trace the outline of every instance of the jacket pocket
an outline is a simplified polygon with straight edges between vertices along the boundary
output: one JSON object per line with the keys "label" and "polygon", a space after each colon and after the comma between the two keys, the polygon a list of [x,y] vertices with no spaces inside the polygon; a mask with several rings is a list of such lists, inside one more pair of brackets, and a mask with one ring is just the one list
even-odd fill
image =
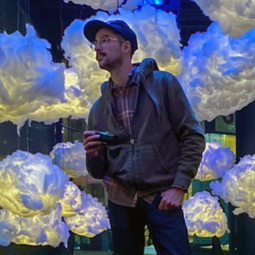
{"label": "jacket pocket", "polygon": [[161,157],[158,147],[155,145],[142,145],[144,146],[139,146],[135,152],[135,156],[137,160],[136,171],[136,179],[139,180],[139,184],[144,185],[147,187],[153,187],[153,185],[156,185],[160,183],[162,185],[164,182],[169,183],[169,168],[167,168],[162,158]]}
{"label": "jacket pocket", "polygon": [[123,178],[130,178],[129,174],[130,175],[132,167],[132,159],[131,161],[132,155],[132,151],[129,149],[131,148],[114,148],[113,150],[109,149],[109,154],[108,154],[110,159],[109,162],[110,162],[109,171],[110,175],[116,177],[120,176]]}

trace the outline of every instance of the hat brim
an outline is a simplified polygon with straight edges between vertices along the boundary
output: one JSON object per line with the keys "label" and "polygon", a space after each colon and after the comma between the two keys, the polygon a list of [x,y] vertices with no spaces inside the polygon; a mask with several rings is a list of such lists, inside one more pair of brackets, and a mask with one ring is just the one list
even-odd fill
{"label": "hat brim", "polygon": [[96,34],[99,30],[103,28],[107,28],[114,29],[113,27],[109,25],[105,22],[98,20],[91,20],[93,21],[89,21],[84,27],[84,31],[83,29],[84,34],[88,41],[93,42],[95,39]]}

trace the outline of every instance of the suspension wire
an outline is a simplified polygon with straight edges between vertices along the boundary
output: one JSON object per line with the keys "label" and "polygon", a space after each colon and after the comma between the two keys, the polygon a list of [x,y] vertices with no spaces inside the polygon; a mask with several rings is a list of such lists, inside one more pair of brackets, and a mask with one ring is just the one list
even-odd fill
{"label": "suspension wire", "polygon": [[17,3],[17,29],[19,32],[20,26],[20,1],[22,0],[18,0]]}
{"label": "suspension wire", "polygon": [[17,135],[17,144],[18,150],[20,150],[20,129]]}
{"label": "suspension wire", "polygon": [[0,26],[0,30],[1,32],[6,31],[5,25],[6,13],[6,0],[4,3],[4,8],[3,6],[4,11],[2,13],[2,17],[3,21],[2,25],[3,23],[2,28]]}
{"label": "suspension wire", "polygon": [[26,129],[27,133],[27,141],[26,139],[27,145],[27,151],[30,152],[30,144],[29,140],[30,136],[29,131],[29,122],[27,122],[27,131]]}
{"label": "suspension wire", "polygon": [[28,23],[29,22],[30,24],[30,18],[31,20],[30,13],[30,0],[26,0],[26,5],[25,3],[26,9],[26,22]]}
{"label": "suspension wire", "polygon": [[76,132],[82,133],[85,131],[83,130],[78,129],[65,125],[66,124],[61,124],[61,126],[69,130]]}
{"label": "suspension wire", "polygon": [[60,6],[60,14],[59,12],[60,18],[60,32],[61,32],[60,36],[62,37],[64,32],[63,29],[64,31],[63,18],[63,1],[61,1]]}

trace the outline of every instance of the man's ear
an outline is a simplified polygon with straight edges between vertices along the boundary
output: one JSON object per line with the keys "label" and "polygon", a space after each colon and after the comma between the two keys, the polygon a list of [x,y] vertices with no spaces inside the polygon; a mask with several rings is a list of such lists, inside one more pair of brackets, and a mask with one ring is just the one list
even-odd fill
{"label": "man's ear", "polygon": [[132,51],[131,47],[131,43],[128,41],[126,41],[122,43],[123,45],[123,49],[125,53],[131,53],[131,49]]}

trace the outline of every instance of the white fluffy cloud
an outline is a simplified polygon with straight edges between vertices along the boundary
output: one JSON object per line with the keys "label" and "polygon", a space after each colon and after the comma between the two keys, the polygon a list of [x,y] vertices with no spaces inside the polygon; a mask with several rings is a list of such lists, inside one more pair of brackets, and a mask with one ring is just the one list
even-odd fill
{"label": "white fluffy cloud", "polygon": [[201,181],[206,181],[219,178],[224,176],[226,172],[232,168],[235,162],[235,154],[231,151],[229,147],[226,148],[222,147],[220,143],[216,141],[212,142],[210,142],[206,143],[206,147],[204,153],[203,151],[203,156],[202,161],[198,169],[198,172],[195,178]]}
{"label": "white fluffy cloud", "polygon": [[97,198],[94,198],[89,194],[84,193],[86,192],[82,192],[82,209],[79,213],[72,217],[66,217],[64,218],[71,231],[76,234],[85,236],[91,238],[107,229],[108,228],[110,228],[109,220],[105,209],[102,204],[98,202]]}
{"label": "white fluffy cloud", "polygon": [[48,50],[51,46],[47,41],[37,37],[32,26],[27,25],[27,34],[24,36],[17,32],[10,35],[4,33],[0,34],[0,122],[10,121],[18,126],[18,130],[24,124],[26,120],[42,122],[46,124],[50,124],[57,121],[61,118],[72,116],[72,118],[86,118],[88,114],[91,104],[85,91],[80,89],[77,75],[70,69],[66,70],[64,64],[56,64],[52,63],[52,57]]}
{"label": "white fluffy cloud", "polygon": [[[0,162],[0,205],[3,209],[0,210],[0,245],[7,246],[12,242],[17,244],[38,245],[48,245],[56,247],[62,242],[67,246],[67,240],[69,236],[69,229],[78,234],[92,237],[100,233],[110,227],[108,216],[104,207],[97,199],[88,194],[82,193],[73,182],[68,182],[68,176],[56,165],[52,164],[50,157],[39,153],[33,155],[29,152],[17,151]],[[68,226],[61,220],[64,216]]]}
{"label": "white fluffy cloud", "polygon": [[54,164],[58,165],[66,174],[73,178],[77,178],[81,176],[86,176],[87,174],[85,160],[86,162],[86,153],[83,144],[77,141],[74,143],[69,142],[65,143],[59,143],[54,146],[52,152],[51,150],[50,156],[52,159]]}
{"label": "white fluffy cloud", "polygon": [[64,195],[64,197],[60,200],[58,201],[61,203],[62,207],[62,213],[61,211],[62,216],[71,217],[69,216],[74,216],[82,209],[82,205],[81,192],[80,190],[73,182],[69,181],[66,185]]}
{"label": "white fluffy cloud", "polygon": [[24,218],[12,213],[5,209],[0,210],[0,244],[5,246],[9,245],[11,241],[17,244],[23,244],[35,246],[40,245],[49,245],[57,248],[62,241],[67,248],[67,239],[69,238],[69,234],[67,226],[62,220],[61,211],[61,206],[58,202],[56,205],[56,209],[51,211],[48,215],[39,215],[32,217],[28,217]]}
{"label": "white fluffy cloud", "polygon": [[20,126],[29,118],[29,113],[33,112],[40,108],[41,104],[53,104],[64,101],[64,64],[52,65],[52,58],[48,50],[50,46],[46,40],[40,39],[36,36],[33,26],[27,25],[27,33],[25,37],[18,32],[9,35],[5,33],[0,33],[0,123],[9,120]]}
{"label": "white fluffy cloud", "polygon": [[223,35],[219,26],[214,22],[205,33],[198,33],[190,37],[189,45],[183,49],[182,64],[184,66],[182,74],[179,78],[182,85],[193,107],[197,114],[199,120],[206,120],[210,121],[220,115],[226,116],[242,108],[252,102],[255,98],[255,68],[254,64],[255,60],[255,28],[249,31],[239,38],[231,38]]}
{"label": "white fluffy cloud", "polygon": [[44,215],[50,213],[55,207],[58,200],[63,197],[65,186],[69,178],[60,168],[52,163],[50,157],[40,153],[34,154],[22,151],[17,151],[8,156],[0,162],[0,206],[9,210],[12,212],[21,216],[28,217],[34,216],[38,214]]}
{"label": "white fluffy cloud", "polygon": [[52,105],[46,103],[42,103],[39,109],[29,114],[29,119],[34,121],[43,122],[46,124],[50,124],[56,122],[61,118],[66,118],[70,116],[73,119],[86,119],[92,104],[88,99],[85,91],[80,89],[78,77],[71,68],[64,71],[65,83],[65,89],[64,94],[65,102],[58,102]]}
{"label": "white fluffy cloud", "polygon": [[226,173],[221,182],[217,181],[211,182],[210,186],[212,189],[212,193],[219,196],[227,202],[231,202],[230,203],[237,208],[232,212],[237,215],[246,212],[251,218],[255,218],[255,195],[254,191],[255,175],[255,155],[251,156],[246,156],[240,160],[240,162],[236,165],[229,171]]}
{"label": "white fluffy cloud", "polygon": [[211,237],[215,236],[220,237],[224,235],[228,230],[227,219],[226,215],[223,211],[218,201],[218,198],[211,196],[209,192],[205,191],[202,192],[198,192],[183,203],[183,208],[185,220],[188,230],[189,235],[196,235],[200,237]]}
{"label": "white fluffy cloud", "polygon": [[97,15],[85,21],[76,20],[66,29],[61,46],[65,51],[66,57],[70,59],[70,63],[73,69],[79,78],[80,86],[85,92],[90,102],[94,102],[100,95],[100,84],[109,77],[108,73],[100,69],[95,59],[95,53],[91,51],[89,42],[85,40],[83,33],[83,28],[85,23],[93,19],[99,19],[105,21],[119,19],[125,20],[136,33],[138,37],[139,48],[134,55],[133,62],[140,62],[143,58],[152,57],[156,59],[160,68],[161,69],[171,72],[176,75],[180,73],[180,60],[181,54],[179,41],[180,37],[176,22],[175,17],[172,13],[167,13],[161,10],[157,10],[151,6],[147,5],[140,10],[133,12],[125,10],[121,8],[119,10],[120,14],[108,16],[105,12],[98,12]]}
{"label": "white fluffy cloud", "polygon": [[[114,0],[64,0],[65,3],[72,2],[76,4],[92,6],[91,7],[96,10],[98,9],[108,11],[109,13],[113,13],[126,1],[122,0],[118,1]],[[134,10],[138,5],[141,1],[142,0],[127,0],[123,7],[128,9],[130,10]]]}
{"label": "white fluffy cloud", "polygon": [[234,37],[240,36],[247,31],[252,28],[254,28],[255,8],[255,0],[212,0],[214,1],[208,0],[193,0],[198,4],[203,11],[205,15],[209,16],[211,20],[219,22],[224,34],[228,34]]}

